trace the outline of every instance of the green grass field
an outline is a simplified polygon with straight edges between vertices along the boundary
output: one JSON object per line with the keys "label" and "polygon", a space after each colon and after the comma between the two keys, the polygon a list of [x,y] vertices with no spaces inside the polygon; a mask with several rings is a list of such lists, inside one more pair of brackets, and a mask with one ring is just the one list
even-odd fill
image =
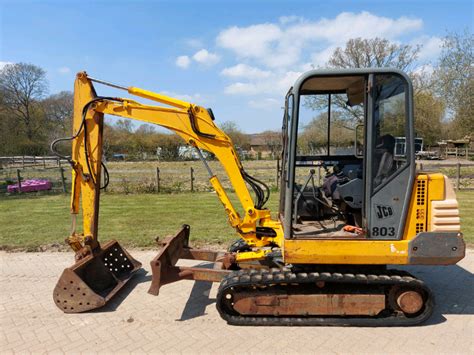
{"label": "green grass field", "polygon": [[[228,225],[225,213],[215,193],[200,192],[199,193],[161,194],[132,194],[128,195],[104,194],[101,200],[100,229],[99,238],[103,241],[115,238],[128,247],[150,247],[155,245],[154,237],[172,234],[184,223],[191,224],[191,238],[193,245],[200,246],[209,244],[226,246],[236,237],[233,229]],[[68,212],[69,197],[64,195],[42,195],[38,196],[11,196],[0,199],[0,248],[5,249],[17,249],[36,250],[41,246],[61,244],[70,231],[70,216]],[[462,227],[466,240],[472,245],[474,241],[474,191],[462,191],[457,194],[460,204],[462,219]],[[277,211],[278,193],[273,194],[267,206],[273,211]],[[231,198],[235,201],[235,195]]]}

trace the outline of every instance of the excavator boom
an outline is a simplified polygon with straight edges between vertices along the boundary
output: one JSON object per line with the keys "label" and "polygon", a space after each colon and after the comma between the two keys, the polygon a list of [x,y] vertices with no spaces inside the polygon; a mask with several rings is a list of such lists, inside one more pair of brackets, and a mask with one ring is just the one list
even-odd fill
{"label": "excavator boom", "polygon": [[[71,198],[72,230],[66,241],[75,252],[76,263],[64,271],[54,290],[55,304],[66,313],[81,312],[103,307],[142,266],[116,240],[100,245],[98,236],[101,174],[108,182],[108,174],[102,162],[104,116],[111,115],[159,125],[174,132],[195,149],[209,174],[209,181],[223,205],[229,222],[240,238],[225,253],[191,248],[189,244],[190,226],[185,225],[161,243],[161,249],[150,264],[153,275],[149,293],[157,296],[162,285],[185,279],[220,282],[216,300],[217,312],[231,325],[330,325],[397,326],[418,324],[429,318],[433,311],[434,298],[427,285],[406,271],[388,269],[386,265],[446,265],[455,263],[465,256],[465,244],[461,233],[458,204],[449,179],[441,174],[416,172],[414,158],[413,90],[409,77],[397,69],[370,68],[324,71],[309,71],[301,76],[287,94],[282,129],[283,146],[278,219],[272,219],[270,211],[264,207],[269,195],[268,187],[245,171],[229,137],[215,124],[212,111],[194,104],[135,87],[125,87],[89,77],[85,72],[77,73],[74,90],[74,136],[53,142],[52,151],[60,141],[72,140],[72,156],[68,157],[73,173]],[[234,205],[203,156],[202,150],[212,153],[222,166],[238,199],[238,206]],[[126,91],[130,97],[106,97],[97,95],[93,82]],[[345,111],[350,108],[364,124],[353,127],[340,123]],[[178,266],[178,259],[212,262],[212,268]],[[76,228],[76,216],[83,211],[83,229]],[[318,109],[305,112],[307,102],[317,103]],[[346,130],[355,130],[355,145],[350,142]],[[137,98],[151,100],[157,104],[142,104]],[[320,177],[315,168],[326,171],[322,183]],[[396,149],[396,143],[404,141],[405,149]]]}
{"label": "excavator boom", "polygon": [[[103,306],[130,278],[141,266],[116,240],[101,247],[98,237],[100,193],[103,169],[102,158],[104,115],[112,115],[141,121],[162,126],[172,131],[197,150],[209,174],[209,181],[223,205],[230,224],[249,246],[262,247],[269,245],[279,245],[283,236],[280,222],[270,218],[270,211],[263,208],[269,193],[264,191],[264,185],[246,173],[229,137],[215,125],[212,111],[187,102],[135,87],[124,87],[89,77],[84,71],[77,74],[74,86],[74,99],[73,136],[66,140],[72,140],[72,156],[68,159],[72,167],[71,211],[72,217],[72,232],[65,240],[75,252],[76,264],[65,270],[54,291],[56,304],[66,312],[79,312]],[[159,255],[151,262],[154,278],[149,292],[156,295],[162,284],[186,278],[217,280],[223,277],[225,271],[204,272],[200,269],[179,269],[174,266],[179,258],[184,258],[223,262],[223,266],[228,267],[235,261],[231,255],[225,256],[207,251],[194,252],[188,246],[189,226],[185,226],[168,240]],[[243,216],[238,213],[220,182],[203,157],[201,150],[211,152],[221,163],[239,200]],[[154,101],[168,106],[143,104],[131,98],[107,97],[98,96],[93,85],[93,81],[127,91],[130,95]],[[263,252],[249,252],[239,255],[239,261],[249,261],[261,258],[269,249]],[[77,232],[76,217],[82,211],[83,220],[82,232]],[[252,187],[256,194],[256,202],[252,197],[245,183]],[[67,139],[58,139],[51,145],[54,153],[56,144]],[[260,227],[266,228],[263,236],[259,232]]]}

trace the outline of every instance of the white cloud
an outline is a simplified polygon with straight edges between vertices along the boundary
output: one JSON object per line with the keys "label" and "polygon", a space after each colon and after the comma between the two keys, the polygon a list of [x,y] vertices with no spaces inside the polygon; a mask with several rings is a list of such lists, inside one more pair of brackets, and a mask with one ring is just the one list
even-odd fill
{"label": "white cloud", "polygon": [[265,78],[270,76],[272,72],[261,70],[261,69],[244,64],[241,63],[231,67],[225,68],[221,71],[221,75],[228,77],[235,78]]}
{"label": "white cloud", "polygon": [[311,60],[312,64],[316,67],[324,67],[332,55],[335,50],[338,46],[336,45],[331,45],[319,51],[318,51],[311,54]]}
{"label": "white cloud", "polygon": [[207,65],[211,65],[215,64],[220,61],[220,57],[219,56],[213,53],[208,52],[206,49],[201,49],[193,55],[193,59],[197,62],[201,64]]}
{"label": "white cloud", "polygon": [[280,18],[279,23],[267,23],[241,27],[234,26],[220,32],[216,39],[217,45],[236,54],[238,58],[245,58],[256,61],[270,68],[285,69],[292,67],[303,60],[302,54],[313,53],[322,48],[323,54],[313,54],[313,58],[320,64],[329,57],[329,47],[335,48],[344,45],[348,39],[359,37],[368,38],[381,37],[393,40],[401,36],[421,29],[423,25],[423,20],[415,18],[401,17],[394,19],[375,15],[365,11],[358,13],[344,12],[331,19],[324,18],[317,21],[307,21],[301,18],[290,16]]}
{"label": "white cloud", "polygon": [[296,25],[288,28],[287,33],[293,36],[299,35],[299,37],[306,40],[323,39],[330,43],[345,43],[348,39],[360,37],[367,38],[381,37],[389,39],[396,38],[404,34],[421,29],[424,22],[420,19],[410,18],[403,16],[395,19],[379,16],[364,11],[360,13],[345,12],[341,13],[333,19],[328,19],[324,18],[316,22],[308,22]]}
{"label": "white cloud", "polygon": [[61,74],[69,74],[71,71],[72,70],[68,67],[64,66],[59,68],[58,69],[57,71]]}
{"label": "white cloud", "polygon": [[276,99],[272,98],[263,98],[265,99],[257,100],[250,100],[248,103],[249,107],[268,111],[280,108],[282,106],[282,102]]}
{"label": "white cloud", "polygon": [[221,47],[231,50],[241,57],[254,57],[258,58],[263,57],[270,51],[270,45],[274,42],[282,38],[282,32],[278,25],[268,23],[249,26],[244,28],[235,26],[222,31],[217,38],[217,44]]}
{"label": "white cloud", "polygon": [[294,22],[301,22],[305,19],[299,16],[291,15],[289,16],[282,16],[278,19],[281,24],[286,24]]}
{"label": "white cloud", "polygon": [[202,49],[203,44],[202,40],[197,38],[190,38],[185,40],[186,45],[192,48],[196,49],[201,47]]}
{"label": "white cloud", "polygon": [[[220,72],[222,76],[236,80],[225,87],[224,92],[230,95],[284,95],[293,84],[301,73],[314,68],[325,66],[336,48],[344,46],[347,40],[358,37],[365,38],[385,38],[396,43],[400,43],[413,33],[421,30],[424,22],[419,18],[413,18],[404,16],[393,18],[376,15],[366,11],[357,13],[349,12],[343,12],[332,18],[321,18],[313,21],[297,16],[281,16],[277,22],[255,24],[244,27],[233,26],[222,30],[216,38],[216,46],[228,51],[235,55],[237,64],[227,67]],[[438,45],[436,37],[430,37],[425,44],[425,48],[419,55],[423,58],[433,56],[437,49]],[[249,107],[259,108],[265,106],[270,106],[270,102],[253,99],[249,103]]]}
{"label": "white cloud", "polygon": [[202,95],[198,93],[192,94],[185,94],[167,91],[163,91],[162,94],[167,96],[185,101],[196,104],[198,103],[201,104],[206,102],[206,100]]}
{"label": "white cloud", "polygon": [[191,62],[191,60],[188,56],[184,55],[183,56],[179,56],[177,57],[175,62],[176,66],[177,66],[184,69],[188,68]]}
{"label": "white cloud", "polygon": [[0,69],[3,69],[4,66],[11,64],[13,64],[12,62],[0,61]]}
{"label": "white cloud", "polygon": [[423,62],[424,61],[429,61],[437,58],[442,50],[442,45],[443,41],[441,38],[434,36],[431,37],[427,36],[421,36],[411,41],[411,45],[420,45],[422,46],[419,53],[418,60]]}
{"label": "white cloud", "polygon": [[225,93],[231,95],[248,95],[273,94],[284,95],[302,73],[303,72],[289,71],[288,72],[278,73],[272,73],[269,77],[251,82],[238,82],[228,85],[224,90]]}
{"label": "white cloud", "polygon": [[233,95],[234,94],[241,94],[250,95],[257,94],[259,91],[255,84],[249,83],[236,82],[226,87],[224,90],[225,93]]}

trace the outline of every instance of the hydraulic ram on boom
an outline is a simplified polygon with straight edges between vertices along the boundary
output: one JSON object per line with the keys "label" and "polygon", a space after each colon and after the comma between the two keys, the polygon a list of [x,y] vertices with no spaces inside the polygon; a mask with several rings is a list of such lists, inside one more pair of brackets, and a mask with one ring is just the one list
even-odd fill
{"label": "hydraulic ram on boom", "polygon": [[[73,173],[71,204],[73,226],[71,234],[66,240],[75,252],[76,262],[72,267],[65,269],[54,290],[54,301],[61,310],[68,313],[88,311],[105,305],[142,265],[114,240],[102,245],[98,242],[98,223],[101,174],[107,184],[108,174],[102,161],[104,115],[112,115],[159,125],[174,132],[195,149],[209,173],[209,179],[224,207],[230,224],[240,237],[225,253],[189,247],[190,226],[185,225],[172,236],[165,239],[158,254],[150,263],[153,275],[149,293],[157,295],[162,285],[184,279],[220,282],[216,298],[216,307],[222,318],[233,325],[328,325],[395,326],[419,324],[431,316],[435,300],[427,284],[405,271],[388,269],[388,265],[451,265],[462,259],[465,253],[457,200],[450,180],[442,174],[416,171],[414,144],[413,90],[409,76],[397,69],[383,68],[339,70],[314,70],[303,74],[287,92],[283,120],[279,212],[275,220],[264,206],[269,196],[269,187],[245,171],[228,136],[215,125],[212,111],[190,103],[134,87],[127,88],[92,78],[84,72],[77,74],[74,90],[74,132],[72,137],[56,140],[51,147],[64,140],[72,140],[72,156],[68,157]],[[236,208],[202,155],[201,150],[209,151],[218,159],[229,179],[240,206]],[[130,98],[97,96],[93,86],[94,82],[127,91],[130,95],[163,104],[147,105]],[[213,268],[176,266],[179,258],[212,262]],[[344,119],[344,134],[339,123],[345,109],[356,110],[362,123]],[[75,217],[82,211],[83,230],[76,231]],[[406,144],[402,155],[395,147],[400,136]],[[318,102],[318,108],[312,112],[303,106],[308,102]],[[315,179],[316,169],[325,171],[324,179]],[[347,131],[354,131],[354,137],[350,138]]]}
{"label": "hydraulic ram on boom", "polygon": [[[98,225],[101,175],[103,171],[102,156],[104,115],[112,115],[141,121],[162,126],[176,133],[188,144],[196,149],[209,174],[209,180],[223,205],[230,224],[249,246],[263,247],[269,245],[279,245],[282,234],[280,221],[271,220],[270,211],[262,207],[268,199],[269,190],[265,185],[245,172],[229,137],[215,125],[212,111],[190,103],[135,87],[124,87],[89,77],[85,72],[77,73],[74,89],[74,98],[73,137],[56,140],[52,145],[53,152],[56,144],[64,140],[72,140],[72,156],[68,159],[72,167],[71,213],[73,218],[71,235],[65,240],[76,253],[76,259],[84,270],[84,259],[88,257],[87,265],[97,265],[97,260],[102,258],[104,263],[108,251],[101,248],[98,239]],[[239,200],[244,216],[240,215],[232,204],[218,178],[212,171],[202,155],[201,150],[212,152],[222,165]],[[93,83],[94,82],[125,90],[132,95],[167,105],[168,107],[142,104],[130,98],[108,97],[97,96]],[[272,250],[270,248],[257,252],[250,251],[238,255],[239,261],[259,259]],[[87,302],[83,302],[74,309],[69,306],[64,308],[64,298],[57,296],[57,304],[67,311],[80,311]],[[128,278],[132,271],[139,269],[139,263],[127,254],[134,267],[126,267],[131,272],[118,275],[120,279]],[[83,228],[82,233],[76,231],[76,216],[80,211],[82,202]],[[87,272],[70,270],[65,274],[74,274],[80,278]],[[252,187],[256,195],[255,203],[246,185],[246,181]],[[113,242],[111,250],[116,249],[127,253],[117,242]],[[55,292],[67,294],[62,282]],[[109,271],[114,274],[116,264]],[[109,175],[105,169],[105,181]],[[119,290],[115,285],[114,293]],[[93,271],[88,269],[87,275]]]}

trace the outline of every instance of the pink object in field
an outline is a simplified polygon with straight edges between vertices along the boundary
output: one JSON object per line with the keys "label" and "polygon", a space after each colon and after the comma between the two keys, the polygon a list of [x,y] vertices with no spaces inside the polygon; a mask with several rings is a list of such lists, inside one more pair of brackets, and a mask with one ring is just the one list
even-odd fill
{"label": "pink object in field", "polygon": [[[37,191],[48,190],[52,188],[52,184],[50,181],[43,179],[30,179],[28,180],[22,181],[21,186],[21,192],[32,192]],[[19,189],[18,184],[14,184],[16,185],[8,185],[7,187],[7,191],[11,193],[12,192],[19,192]]]}

